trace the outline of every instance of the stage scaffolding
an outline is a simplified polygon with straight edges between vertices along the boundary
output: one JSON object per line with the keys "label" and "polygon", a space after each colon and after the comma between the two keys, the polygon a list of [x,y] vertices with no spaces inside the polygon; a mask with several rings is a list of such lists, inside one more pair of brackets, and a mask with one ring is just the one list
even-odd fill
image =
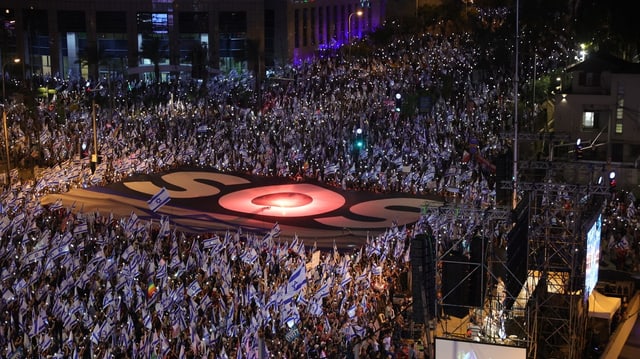
{"label": "stage scaffolding", "polygon": [[528,278],[532,279],[531,294],[527,308],[531,318],[526,328],[530,341],[528,351],[528,358],[557,358],[578,359],[584,357],[587,341],[588,305],[585,293],[586,237],[590,226],[601,212],[606,199],[611,196],[608,185],[593,183],[587,176],[587,184],[577,184],[555,183],[549,175],[542,183],[521,183],[519,191],[528,198],[529,205],[528,262]]}
{"label": "stage scaffolding", "polygon": [[[433,332],[432,338],[440,337],[526,347],[528,358],[583,358],[587,343],[588,305],[584,292],[587,228],[602,210],[605,201],[611,196],[608,185],[599,184],[592,175],[583,177],[586,184],[555,183],[553,165],[545,162],[524,164],[522,169],[543,170],[546,175],[537,183],[518,182],[519,203],[516,209],[496,207],[478,208],[450,203],[438,208],[427,208],[425,213],[436,248],[436,314],[432,324]],[[463,272],[453,283],[445,276],[458,271]],[[475,296],[467,302],[460,301],[460,292]],[[506,188],[513,184],[504,182],[499,186]],[[569,166],[579,168],[579,164]]]}

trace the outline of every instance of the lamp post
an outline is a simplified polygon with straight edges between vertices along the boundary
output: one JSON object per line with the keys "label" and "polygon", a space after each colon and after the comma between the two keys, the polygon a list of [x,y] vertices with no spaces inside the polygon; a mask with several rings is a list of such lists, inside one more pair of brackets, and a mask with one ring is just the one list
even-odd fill
{"label": "lamp post", "polygon": [[98,144],[97,135],[96,114],[96,110],[95,97],[92,101],[92,119],[93,139],[94,151],[92,155],[91,156],[90,166],[91,166],[92,173],[94,173],[97,167],[98,157]]}
{"label": "lamp post", "polygon": [[352,33],[351,28],[351,24],[353,15],[360,17],[363,15],[363,11],[362,9],[358,9],[356,12],[349,14],[348,19],[348,37],[347,41],[349,46],[349,56],[350,54],[351,35]]}
{"label": "lamp post", "polygon": [[[6,97],[5,78],[5,74],[6,66],[11,63],[11,62],[6,63],[2,62],[2,97],[3,103],[6,102]],[[16,64],[20,63],[21,62],[20,58],[14,58],[12,62]],[[0,57],[0,61],[2,61],[1,55]]]}
{"label": "lamp post", "polygon": [[90,164],[92,173],[94,173],[97,167],[98,161],[98,142],[97,131],[96,110],[97,104],[96,106],[95,96],[94,92],[103,92],[104,90],[103,86],[99,82],[94,89],[88,89],[88,92],[92,93],[91,113],[92,119],[93,143],[93,152],[90,159]]}

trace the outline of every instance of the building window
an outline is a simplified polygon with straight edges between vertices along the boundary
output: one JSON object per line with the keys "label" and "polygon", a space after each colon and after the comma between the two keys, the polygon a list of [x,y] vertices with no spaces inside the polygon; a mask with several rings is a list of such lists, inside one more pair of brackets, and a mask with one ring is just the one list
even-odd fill
{"label": "building window", "polygon": [[597,115],[596,117],[596,112],[590,111],[586,111],[584,112],[583,113],[582,124],[582,128],[585,129],[594,129],[596,125]]}
{"label": "building window", "polygon": [[595,73],[587,72],[589,73],[581,72],[579,75],[579,84],[580,86],[591,87],[595,87],[600,86],[600,73]]}
{"label": "building window", "polygon": [[621,121],[616,121],[615,128],[615,133],[618,134],[622,134],[623,132],[623,122]]}
{"label": "building window", "polygon": [[619,93],[618,98],[616,112],[616,119],[618,120],[622,120],[624,115],[624,97],[622,97]]}

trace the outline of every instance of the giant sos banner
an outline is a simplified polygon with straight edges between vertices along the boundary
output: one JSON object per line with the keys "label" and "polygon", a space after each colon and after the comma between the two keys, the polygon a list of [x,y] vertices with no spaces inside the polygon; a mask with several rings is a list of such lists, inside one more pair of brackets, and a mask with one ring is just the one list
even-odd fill
{"label": "giant sos banner", "polygon": [[[193,224],[199,220],[217,223],[222,226],[242,225],[259,228],[269,228],[275,221],[291,230],[302,229],[331,230],[382,231],[396,223],[400,225],[413,223],[418,220],[421,210],[426,206],[439,206],[443,203],[435,196],[422,196],[403,193],[374,193],[367,191],[347,191],[314,181],[295,182],[275,177],[249,176],[208,171],[179,170],[163,174],[134,176],[99,191],[108,191],[111,196],[116,195],[146,200],[163,188],[168,189],[171,199],[169,204],[161,208],[156,215],[168,215],[175,221],[187,215]],[[137,206],[139,211],[145,212],[144,206]]]}

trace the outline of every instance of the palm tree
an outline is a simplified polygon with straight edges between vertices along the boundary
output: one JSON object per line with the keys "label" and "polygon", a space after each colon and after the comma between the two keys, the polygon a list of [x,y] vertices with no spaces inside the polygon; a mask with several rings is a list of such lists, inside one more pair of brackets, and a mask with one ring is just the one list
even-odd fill
{"label": "palm tree", "polygon": [[159,65],[163,60],[167,59],[167,46],[162,42],[161,38],[157,36],[153,36],[153,37],[143,40],[139,54],[143,58],[148,58],[152,62],[154,66],[154,70],[155,78],[158,83],[160,82],[160,70]]}

